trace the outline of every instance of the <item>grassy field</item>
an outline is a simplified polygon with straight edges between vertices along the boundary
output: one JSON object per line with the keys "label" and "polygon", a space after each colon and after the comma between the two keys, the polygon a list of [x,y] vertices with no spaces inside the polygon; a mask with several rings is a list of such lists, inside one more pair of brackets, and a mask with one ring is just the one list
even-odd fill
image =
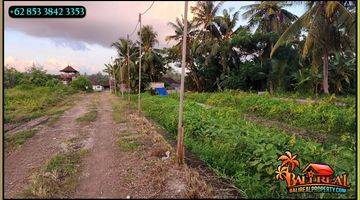
{"label": "grassy field", "polygon": [[[306,121],[308,113],[313,118],[309,127],[319,131],[323,128],[331,135],[336,130],[345,130],[348,134],[355,129],[351,125],[354,119],[352,108],[337,108],[334,104],[328,103],[312,105],[290,104],[285,108],[286,102],[276,101],[268,97],[260,97],[248,94],[241,94],[237,95],[214,93],[216,94],[197,94],[190,98],[191,94],[186,94],[186,100],[184,121],[185,125],[185,142],[186,146],[220,174],[228,177],[251,198],[263,198],[270,197],[275,198],[286,197],[285,186],[274,178],[276,168],[279,163],[276,158],[288,150],[297,155],[302,167],[308,163],[322,162],[331,165],[336,173],[349,172],[351,186],[355,186],[355,147],[349,143],[342,145],[335,143],[323,145],[311,139],[303,139],[281,129],[265,127],[254,122],[244,119],[244,113],[253,112],[267,118],[281,116],[277,119],[303,127],[301,119]],[[162,97],[146,94],[142,95],[142,108],[144,113],[158,123],[175,136],[177,132],[178,108],[178,100],[173,97]],[[331,125],[325,124],[326,120],[314,120],[327,116],[327,112],[336,117],[341,114],[348,126],[343,126],[335,120]],[[346,195],[326,194],[321,197],[339,198],[344,197],[354,197],[355,192],[352,188]],[[299,194],[292,197],[320,197],[318,194]],[[196,101],[216,106],[209,109],[199,105]],[[300,110],[296,116],[286,112],[296,108]],[[242,96],[246,100],[241,100]]]}
{"label": "grassy field", "polygon": [[[354,98],[339,98],[329,97],[317,99],[317,102],[301,103],[297,102],[295,98],[290,97],[286,100],[267,95],[261,95],[242,92],[225,92],[221,93],[186,93],[186,99],[189,100],[215,107],[223,107],[233,108],[240,112],[253,115],[270,120],[274,120],[314,132],[323,134],[327,136],[327,142],[331,143],[335,141],[352,144],[355,142],[356,124],[355,105]],[[346,102],[346,106],[337,106],[339,102]],[[175,94],[170,96],[177,100],[179,96]],[[316,133],[312,135],[316,138]]]}
{"label": "grassy field", "polygon": [[4,123],[19,123],[27,121],[44,115],[51,114],[57,114],[63,112],[63,108],[56,108],[55,106],[61,102],[68,96],[76,92],[69,87],[63,86],[53,87],[55,88],[47,87],[30,87],[19,86],[14,88],[8,89],[5,90],[5,114]]}

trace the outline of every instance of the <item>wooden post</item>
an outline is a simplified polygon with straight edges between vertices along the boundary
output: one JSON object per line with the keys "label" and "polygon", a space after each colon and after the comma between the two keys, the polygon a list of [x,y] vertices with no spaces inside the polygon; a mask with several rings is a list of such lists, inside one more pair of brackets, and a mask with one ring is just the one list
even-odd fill
{"label": "wooden post", "polygon": [[141,48],[142,44],[141,31],[142,31],[141,28],[142,28],[141,21],[141,12],[139,15],[139,23],[140,37],[139,54],[139,82],[138,91],[139,89],[138,94],[138,111],[140,114],[141,108],[141,95],[140,97],[141,89],[141,66],[142,68],[141,63],[141,55],[142,57]]}
{"label": "wooden post", "polygon": [[[129,36],[127,33],[127,69],[128,79],[127,83],[128,83],[127,85],[129,90],[128,92],[128,96],[127,115],[128,123],[127,121],[128,127],[130,122],[129,118],[130,120],[129,114],[130,116],[130,79],[131,81],[130,76],[130,67],[129,63],[130,61],[129,56],[130,54],[129,50],[130,52],[129,48],[129,44],[130,40],[129,41]],[[129,130],[129,127],[128,128]]]}
{"label": "wooden post", "polygon": [[180,96],[179,111],[178,132],[177,145],[177,161],[178,165],[182,165],[184,162],[184,136],[183,117],[183,110],[184,104],[183,106],[184,94],[184,85],[185,75],[186,55],[186,50],[187,30],[187,19],[188,5],[188,1],[185,1],[184,16],[184,30],[183,34],[182,51],[181,75],[181,77]]}
{"label": "wooden post", "polygon": [[118,66],[120,71],[120,84],[121,96],[123,100],[123,92],[122,88],[123,82],[123,77],[122,68],[121,67],[123,66]]}
{"label": "wooden post", "polygon": [[110,72],[108,72],[109,84],[110,93],[112,93],[111,81],[111,77]]}
{"label": "wooden post", "polygon": [[116,96],[116,91],[117,93],[116,88],[116,80],[115,71],[116,61],[114,66],[113,64],[113,71],[114,85],[114,93]]}

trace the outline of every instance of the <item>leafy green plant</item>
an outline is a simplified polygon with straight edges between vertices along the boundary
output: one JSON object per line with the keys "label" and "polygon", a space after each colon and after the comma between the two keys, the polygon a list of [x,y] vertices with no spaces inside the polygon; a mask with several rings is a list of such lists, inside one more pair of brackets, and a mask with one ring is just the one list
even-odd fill
{"label": "leafy green plant", "polygon": [[[264,127],[253,122],[247,121],[243,118],[243,113],[236,107],[215,107],[211,109],[207,109],[187,98],[184,111],[185,137],[185,144],[192,152],[196,154],[218,173],[226,176],[232,179],[237,186],[244,191],[250,198],[274,198],[287,197],[286,191],[279,190],[280,184],[279,182],[274,181],[275,172],[277,165],[276,161],[279,155],[287,150],[299,155],[301,165],[312,162],[325,162],[333,167],[334,170],[338,173],[346,172],[350,174],[350,181],[352,185],[355,184],[355,153],[354,148],[348,147],[341,147],[334,144],[325,146],[310,140],[305,140],[297,137],[278,129]],[[142,107],[143,111],[146,115],[154,120],[175,136],[177,132],[178,108],[178,101],[172,98],[144,95],[142,98]],[[347,194],[347,197],[355,197],[354,189]],[[337,195],[328,195],[333,198]]]}
{"label": "leafy green plant", "polygon": [[84,76],[80,76],[78,77],[71,82],[71,87],[77,90],[82,91],[91,92],[93,90],[92,87],[91,81],[86,77]]}

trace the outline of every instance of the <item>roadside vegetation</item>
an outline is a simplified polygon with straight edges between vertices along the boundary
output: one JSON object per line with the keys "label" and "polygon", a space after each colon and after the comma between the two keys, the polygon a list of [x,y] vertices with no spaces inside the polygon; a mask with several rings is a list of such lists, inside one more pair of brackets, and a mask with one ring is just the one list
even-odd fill
{"label": "roadside vegetation", "polygon": [[14,133],[5,133],[4,138],[5,143],[5,147],[6,151],[11,151],[9,150],[15,149],[19,146],[20,146],[26,142],[26,140],[33,137],[37,131],[37,129],[33,129],[29,130],[21,131]]}
{"label": "roadside vegetation", "polygon": [[[326,134],[327,142],[345,144],[354,145],[355,141],[356,123],[355,104],[353,103],[346,106],[339,106],[334,103],[342,101],[342,99],[338,100],[334,97],[324,98],[320,99],[315,103],[310,102],[306,103],[302,103],[296,102],[296,99],[291,99],[287,101],[267,94],[260,95],[252,93],[230,91],[217,93],[186,93],[186,100],[190,100],[214,107],[222,108],[227,107],[235,109],[239,112],[253,115],[270,120],[275,120],[314,132]],[[171,97],[178,99],[178,94],[172,94]],[[314,139],[316,139],[316,134],[314,134]]]}
{"label": "roadside vegetation", "polygon": [[[187,100],[185,106],[185,142],[186,146],[220,174],[228,177],[232,179],[236,186],[243,190],[250,197],[256,198],[273,197],[284,197],[286,194],[285,187],[282,183],[274,181],[274,172],[276,171],[278,155],[290,149],[293,154],[298,154],[299,160],[302,165],[313,162],[323,162],[329,164],[338,173],[345,172],[349,173],[351,185],[355,185],[355,147],[352,145],[338,145],[336,141],[331,144],[323,145],[311,139],[306,140],[280,129],[272,128],[268,128],[244,119],[242,110],[237,107],[229,107],[225,106],[208,109],[191,100]],[[153,96],[146,94],[142,96],[142,108],[144,113],[158,123],[175,136],[177,132],[178,106],[178,101],[172,98]],[[355,192],[353,187],[347,195],[347,197],[354,197]],[[341,197],[338,195],[333,195],[325,194],[325,197]],[[319,128],[323,122],[319,121]]]}
{"label": "roadside vegetation", "polygon": [[89,86],[90,81],[84,77],[80,77],[73,81],[72,88],[61,83],[58,78],[54,75],[47,74],[45,71],[34,66],[25,72],[20,72],[13,68],[5,67],[5,80],[4,84],[5,88],[5,110],[4,123],[18,124],[46,115],[53,115],[54,119],[53,122],[68,108],[70,107],[70,96],[80,91],[92,91],[91,83]]}
{"label": "roadside vegetation", "polygon": [[82,123],[89,123],[95,121],[97,117],[98,112],[97,107],[99,102],[98,98],[94,98],[91,103],[88,107],[89,111],[82,116],[76,119],[77,122]]}
{"label": "roadside vegetation", "polygon": [[57,154],[52,158],[43,166],[34,173],[30,178],[30,186],[21,193],[20,197],[25,198],[67,198],[73,193],[76,186],[78,182],[80,174],[80,167],[81,158],[87,153],[86,149],[82,148],[80,137],[71,139],[66,143],[66,149],[63,151]]}

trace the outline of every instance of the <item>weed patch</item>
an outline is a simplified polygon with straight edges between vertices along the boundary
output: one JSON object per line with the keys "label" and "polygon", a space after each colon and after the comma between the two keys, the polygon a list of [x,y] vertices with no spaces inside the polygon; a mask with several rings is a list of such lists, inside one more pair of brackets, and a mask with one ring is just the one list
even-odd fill
{"label": "weed patch", "polygon": [[[83,149],[70,149],[69,151],[62,153],[57,154],[40,169],[39,168],[38,172],[31,176],[31,183],[30,187],[25,190],[21,195],[21,197],[28,198],[68,198],[70,194],[74,191],[80,175],[80,169],[79,169],[81,158],[87,151]],[[75,146],[70,144],[69,144],[69,146]]]}
{"label": "weed patch", "polygon": [[6,133],[4,137],[5,143],[5,149],[13,149],[23,144],[29,139],[33,137],[37,131],[37,129],[30,129],[32,130],[27,130],[14,133]]}
{"label": "weed patch", "polygon": [[119,148],[124,151],[133,151],[135,150],[142,145],[141,143],[131,138],[120,138],[117,143],[118,143]]}

